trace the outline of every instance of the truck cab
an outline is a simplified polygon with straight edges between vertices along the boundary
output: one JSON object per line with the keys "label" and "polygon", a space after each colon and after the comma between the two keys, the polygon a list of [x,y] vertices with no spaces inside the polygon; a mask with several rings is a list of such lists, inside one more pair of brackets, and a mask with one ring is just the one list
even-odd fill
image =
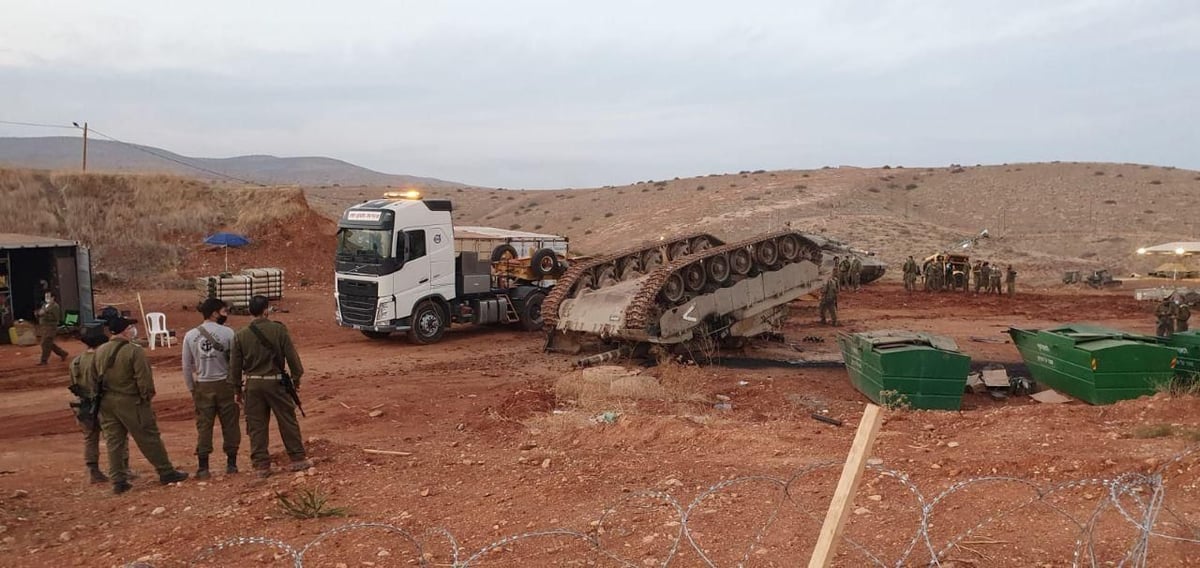
{"label": "truck cab", "polygon": [[[339,221],[335,256],[337,319],[339,325],[356,329],[371,338],[384,338],[394,332],[405,331],[415,343],[434,343],[452,322],[484,324],[489,323],[520,323],[527,329],[540,328],[540,302],[554,280],[498,278],[493,269],[498,252],[506,252],[501,262],[509,263],[521,251],[534,250],[534,256],[544,262],[549,257],[552,268],[559,269],[560,255],[565,259],[565,237],[470,227],[470,236],[457,240],[450,200],[422,199],[416,191],[385,194],[385,198],[365,202],[347,209]],[[495,247],[483,252],[479,246]]]}

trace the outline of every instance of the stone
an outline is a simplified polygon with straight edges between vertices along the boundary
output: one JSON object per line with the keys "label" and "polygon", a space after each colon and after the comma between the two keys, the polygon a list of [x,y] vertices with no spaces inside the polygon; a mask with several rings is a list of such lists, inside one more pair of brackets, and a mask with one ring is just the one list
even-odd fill
{"label": "stone", "polygon": [[952,448],[954,448],[959,447],[959,443],[955,441],[952,441],[947,443],[947,447]]}
{"label": "stone", "polygon": [[383,410],[374,410],[369,413],[368,416],[372,418],[376,418],[381,416],[384,414]]}
{"label": "stone", "polygon": [[151,512],[151,515],[160,515],[166,512],[166,508],[161,506],[160,506],[156,508]]}
{"label": "stone", "polygon": [[58,536],[58,540],[65,543],[72,540],[73,536],[71,532],[64,531]]}
{"label": "stone", "polygon": [[14,490],[11,496],[12,499],[19,499],[27,497],[29,493],[25,490],[21,489]]}
{"label": "stone", "polygon": [[873,501],[877,501],[877,502],[882,500],[882,496],[877,494],[873,495],[868,496],[868,499]]}
{"label": "stone", "polygon": [[550,458],[546,458],[542,461],[541,466],[544,470],[550,468],[551,464],[551,460]]}

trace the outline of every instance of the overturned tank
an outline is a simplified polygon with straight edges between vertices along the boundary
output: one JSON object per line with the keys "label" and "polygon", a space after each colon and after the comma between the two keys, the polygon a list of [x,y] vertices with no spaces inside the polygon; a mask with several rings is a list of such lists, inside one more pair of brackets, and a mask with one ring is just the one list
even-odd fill
{"label": "overturned tank", "polygon": [[574,266],[563,277],[543,303],[543,318],[549,331],[548,349],[575,353],[596,340],[611,343],[679,344],[702,338],[721,339],[755,336],[773,330],[787,317],[787,303],[818,290],[831,273],[832,254],[826,263],[825,239],[787,229],[728,244],[708,234],[685,235],[628,249]]}

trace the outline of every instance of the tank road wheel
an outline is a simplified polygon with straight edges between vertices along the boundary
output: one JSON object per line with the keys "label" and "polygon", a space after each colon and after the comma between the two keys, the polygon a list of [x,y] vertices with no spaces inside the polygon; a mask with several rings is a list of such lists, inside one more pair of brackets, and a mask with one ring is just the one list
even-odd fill
{"label": "tank road wheel", "polygon": [[711,248],[711,244],[706,237],[697,237],[691,241],[690,248],[691,253],[697,253]]}
{"label": "tank road wheel", "polygon": [[598,288],[608,287],[616,284],[620,281],[617,277],[615,266],[607,265],[600,268],[596,274],[595,281]]}
{"label": "tank road wheel", "polygon": [[801,254],[799,243],[794,235],[784,235],[777,240],[777,247],[780,257],[786,262],[794,262],[798,260]]}
{"label": "tank road wheel", "polygon": [[649,273],[663,264],[662,253],[661,248],[656,248],[642,252],[641,265],[645,273]]}
{"label": "tank road wheel", "polygon": [[682,275],[686,289],[692,292],[699,292],[703,290],[707,280],[707,276],[705,268],[702,263],[696,262],[685,267],[682,271]]}
{"label": "tank road wheel", "polygon": [[579,276],[573,295],[573,297],[577,297],[587,290],[596,289],[594,273],[590,272],[585,272]]}
{"label": "tank road wheel", "polygon": [[390,332],[382,331],[365,330],[361,330],[361,332],[364,336],[373,340],[385,340],[390,336]]}
{"label": "tank road wheel", "polygon": [[538,331],[542,329],[544,325],[542,313],[542,308],[545,294],[541,292],[533,292],[524,299],[519,315],[520,326],[526,331]]}
{"label": "tank road wheel", "polygon": [[448,325],[447,317],[439,306],[432,301],[426,300],[416,305],[411,318],[411,327],[408,332],[408,340],[415,344],[425,345],[435,343],[441,339],[445,332]]}
{"label": "tank road wheel", "polygon": [[542,277],[550,275],[556,271],[559,267],[557,255],[552,249],[547,248],[543,248],[534,252],[531,258],[531,269],[536,276]]}
{"label": "tank road wheel", "polygon": [[517,250],[510,244],[504,244],[496,247],[491,254],[491,262],[495,263],[500,261],[516,259],[518,256]]}
{"label": "tank road wheel", "polygon": [[679,302],[684,298],[685,290],[685,284],[683,279],[677,272],[669,275],[663,285],[661,293],[663,298],[672,305]]}
{"label": "tank road wheel", "polygon": [[722,253],[706,259],[706,265],[708,279],[718,286],[724,285],[729,278],[731,273],[730,264],[728,257]]}
{"label": "tank road wheel", "polygon": [[766,240],[756,244],[754,247],[755,257],[762,268],[768,268],[775,265],[779,258],[778,249],[774,241],[770,240]]}
{"label": "tank road wheel", "polygon": [[619,279],[622,281],[626,281],[634,279],[642,275],[640,258],[635,256],[627,259],[621,263],[621,267],[618,273]]}
{"label": "tank road wheel", "polygon": [[669,249],[669,260],[673,261],[690,254],[690,248],[688,243],[685,241],[671,245]]}
{"label": "tank road wheel", "polygon": [[730,268],[733,273],[739,275],[745,275],[749,273],[753,267],[753,257],[750,251],[746,248],[740,248],[731,252],[730,257]]}

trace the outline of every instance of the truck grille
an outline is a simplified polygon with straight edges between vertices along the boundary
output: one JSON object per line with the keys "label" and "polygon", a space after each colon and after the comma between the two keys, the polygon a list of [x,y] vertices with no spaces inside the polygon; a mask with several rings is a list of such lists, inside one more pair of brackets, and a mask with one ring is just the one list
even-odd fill
{"label": "truck grille", "polygon": [[376,282],[338,279],[337,283],[338,295],[338,304],[342,319],[345,323],[361,325],[374,325],[377,305],[377,286]]}

